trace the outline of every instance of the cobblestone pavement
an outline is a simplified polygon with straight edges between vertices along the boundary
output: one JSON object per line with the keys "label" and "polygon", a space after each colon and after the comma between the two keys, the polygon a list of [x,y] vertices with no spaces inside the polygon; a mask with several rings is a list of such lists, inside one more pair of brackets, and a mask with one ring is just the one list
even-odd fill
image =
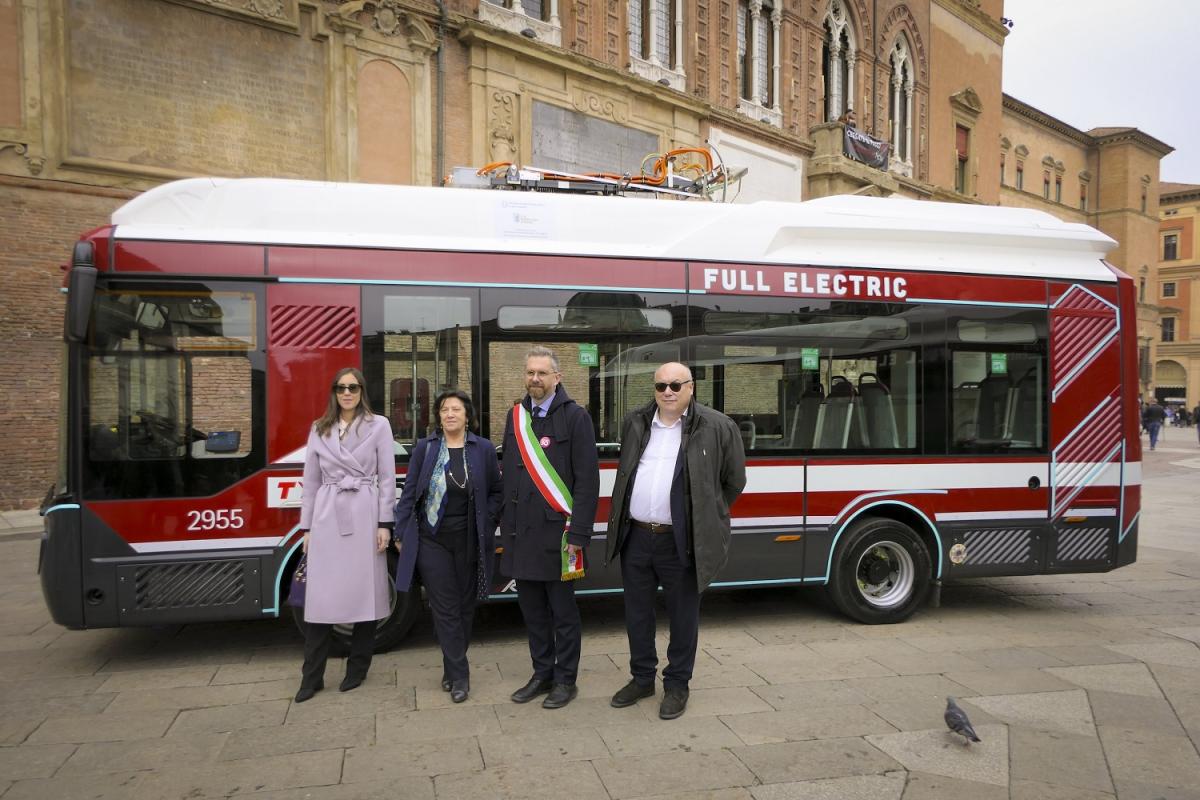
{"label": "cobblestone pavement", "polygon": [[[344,695],[330,688],[302,706],[291,702],[299,676],[300,642],[289,621],[72,632],[49,623],[35,573],[38,542],[31,532],[0,535],[0,797],[15,798],[190,798],[252,795],[263,800],[385,798],[634,800],[788,800],[792,798],[1120,799],[1200,798],[1200,521],[1200,452],[1193,430],[1175,431],[1147,460],[1140,562],[1110,574],[979,580],[946,587],[941,608],[924,610],[902,626],[868,627],[850,623],[796,589],[707,595],[702,613],[701,646],[689,708],[679,721],[660,722],[652,699],[619,711],[607,699],[626,679],[627,650],[619,600],[587,601],[580,699],[558,712],[511,704],[506,696],[529,677],[528,655],[515,605],[483,608],[471,654],[473,694],[458,707],[439,689],[440,657],[426,618],[402,648],[377,658],[363,687]],[[950,738],[941,721],[945,695],[958,696],[984,742],[968,747]],[[331,661],[329,675],[335,685],[343,667]]]}

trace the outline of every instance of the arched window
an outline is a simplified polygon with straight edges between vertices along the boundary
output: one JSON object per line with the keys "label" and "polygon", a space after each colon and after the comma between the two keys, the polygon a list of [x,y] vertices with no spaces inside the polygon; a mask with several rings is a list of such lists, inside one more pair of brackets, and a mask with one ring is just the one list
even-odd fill
{"label": "arched window", "polygon": [[891,72],[889,112],[891,140],[895,158],[910,167],[912,163],[911,145],[913,136],[912,126],[913,112],[913,64],[908,44],[905,36],[901,33],[891,51]]}
{"label": "arched window", "polygon": [[854,108],[854,88],[853,81],[857,50],[856,39],[851,20],[841,0],[831,0],[824,22],[825,36],[823,50],[824,87],[826,112],[826,121],[835,121],[845,112]]}
{"label": "arched window", "polygon": [[776,125],[782,122],[779,102],[780,62],[779,54],[782,18],[781,3],[777,0],[743,0],[738,3],[737,28],[738,88],[740,100],[739,110]]}

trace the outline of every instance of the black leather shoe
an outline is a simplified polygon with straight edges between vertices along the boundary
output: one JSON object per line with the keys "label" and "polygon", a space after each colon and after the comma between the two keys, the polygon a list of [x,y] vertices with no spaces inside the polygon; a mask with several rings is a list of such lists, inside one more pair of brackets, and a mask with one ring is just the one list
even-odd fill
{"label": "black leather shoe", "polygon": [[668,720],[677,718],[684,713],[688,701],[689,693],[688,689],[672,688],[665,688],[662,702],[660,706],[659,715],[661,719]]}
{"label": "black leather shoe", "polygon": [[347,675],[339,685],[339,692],[348,692],[360,686],[364,682],[364,677],[352,677]]}
{"label": "black leather shoe", "polygon": [[569,703],[576,697],[578,692],[577,687],[573,684],[567,684],[555,683],[542,704],[543,708],[550,709],[555,709],[563,707]]}
{"label": "black leather shoe", "polygon": [[450,692],[452,687],[452,682],[450,678],[443,676],[441,683],[441,687],[442,691],[446,692]]}
{"label": "black leather shoe", "polygon": [[451,682],[450,697],[453,703],[461,703],[468,699],[470,688],[469,679],[458,679]]}
{"label": "black leather shoe", "polygon": [[646,685],[639,684],[636,680],[630,680],[627,684],[615,693],[611,700],[610,705],[615,708],[624,708],[632,705],[642,698],[653,696],[655,692],[655,687],[653,683]]}
{"label": "black leather shoe", "polygon": [[316,692],[321,691],[324,687],[324,683],[322,679],[314,686],[308,686],[302,685],[296,694],[294,699],[296,703],[302,703],[312,698]]}
{"label": "black leather shoe", "polygon": [[552,681],[548,679],[543,680],[533,677],[526,685],[511,694],[511,700],[516,703],[526,703],[538,696],[550,692],[553,685]]}

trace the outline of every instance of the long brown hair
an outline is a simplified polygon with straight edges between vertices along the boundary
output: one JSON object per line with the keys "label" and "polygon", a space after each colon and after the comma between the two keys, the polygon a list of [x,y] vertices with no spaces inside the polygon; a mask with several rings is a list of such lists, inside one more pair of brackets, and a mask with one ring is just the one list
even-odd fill
{"label": "long brown hair", "polygon": [[341,409],[337,399],[335,387],[342,378],[348,375],[353,376],[362,388],[359,392],[359,402],[355,410],[355,416],[350,425],[361,425],[362,419],[370,419],[373,415],[367,396],[364,376],[358,368],[348,367],[340,370],[336,373],[329,389],[329,396],[326,411],[314,424],[316,430],[319,436],[325,437],[340,417]]}

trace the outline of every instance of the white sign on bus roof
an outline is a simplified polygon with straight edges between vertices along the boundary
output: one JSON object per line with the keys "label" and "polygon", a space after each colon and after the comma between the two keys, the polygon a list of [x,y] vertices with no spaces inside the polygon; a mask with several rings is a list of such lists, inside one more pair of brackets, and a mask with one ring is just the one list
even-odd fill
{"label": "white sign on bus roof", "polygon": [[[335,183],[273,179],[194,178],[165,184],[142,194],[112,214],[118,239],[135,239],[603,256],[721,262],[872,268],[1111,281],[1116,278],[1101,259],[1117,242],[1087,225],[1066,222],[1036,210],[846,195],[796,203],[774,202],[736,204],[446,188]],[[528,213],[513,221],[521,205]]]}

